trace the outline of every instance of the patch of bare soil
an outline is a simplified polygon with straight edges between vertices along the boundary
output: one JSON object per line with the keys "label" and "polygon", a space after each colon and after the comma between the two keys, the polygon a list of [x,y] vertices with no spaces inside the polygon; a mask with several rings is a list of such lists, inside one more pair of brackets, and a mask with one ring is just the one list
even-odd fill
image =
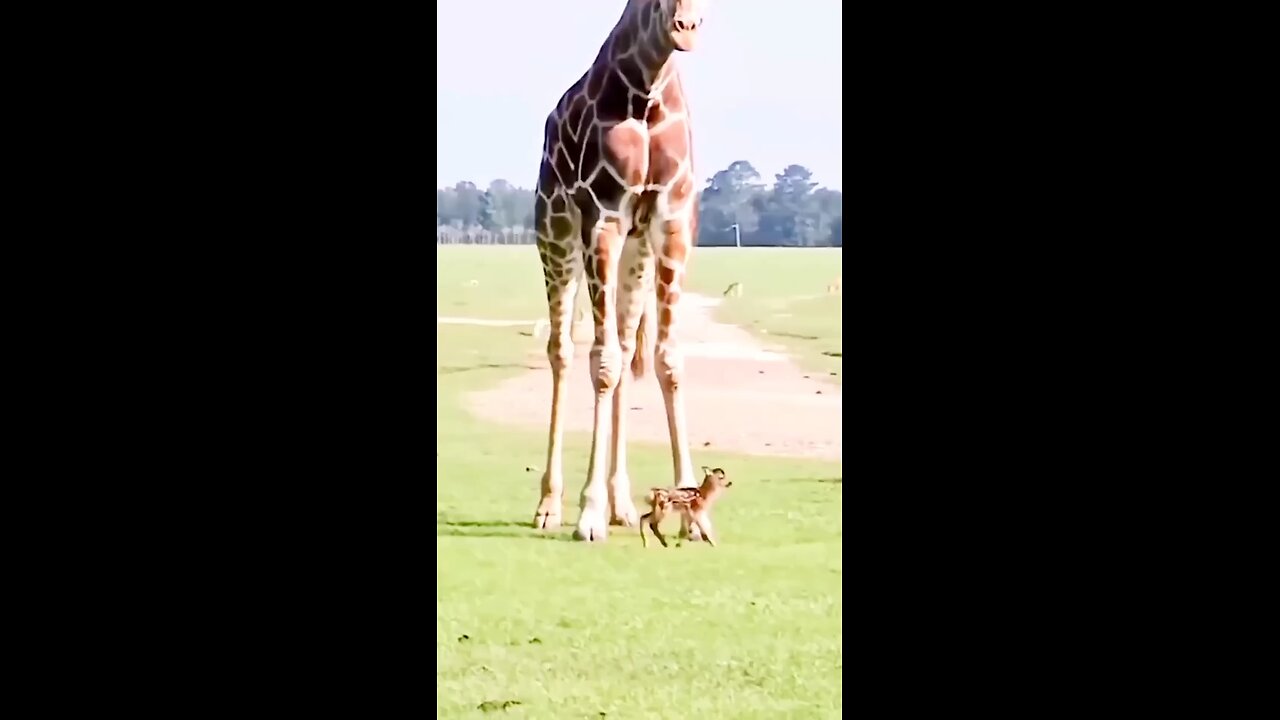
{"label": "patch of bare soil", "polygon": [[[798,368],[783,354],[764,349],[746,330],[714,321],[711,312],[717,300],[686,293],[681,308],[684,313],[677,331],[686,357],[685,403],[693,458],[720,451],[750,454],[842,460],[842,387],[826,382],[824,377]],[[468,397],[469,410],[488,421],[547,429],[550,413],[551,375],[545,352],[545,339],[512,334],[529,345],[529,366],[538,368]],[[628,382],[628,439],[669,444],[669,435],[664,403],[656,378],[651,371],[643,380]],[[595,397],[589,375],[589,342],[578,342],[566,397],[566,430],[591,433]]]}

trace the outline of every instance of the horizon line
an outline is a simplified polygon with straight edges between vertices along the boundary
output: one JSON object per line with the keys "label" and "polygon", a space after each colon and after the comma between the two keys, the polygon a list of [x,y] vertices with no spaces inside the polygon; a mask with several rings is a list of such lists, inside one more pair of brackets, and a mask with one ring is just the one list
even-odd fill
{"label": "horizon line", "polygon": [[[492,183],[498,180],[506,182],[516,189],[533,191],[535,187],[527,187],[516,183],[504,177],[495,177],[484,183],[469,179],[460,179],[444,185],[437,183],[437,190],[451,189],[461,182],[470,182],[480,189],[486,188]],[[813,190],[824,189],[843,193],[842,188],[838,187],[833,187],[819,181]],[[770,188],[777,184],[775,179],[766,180],[762,178],[758,183],[752,183],[766,188]],[[707,189],[706,185],[713,177],[709,176],[703,180],[699,192]]]}

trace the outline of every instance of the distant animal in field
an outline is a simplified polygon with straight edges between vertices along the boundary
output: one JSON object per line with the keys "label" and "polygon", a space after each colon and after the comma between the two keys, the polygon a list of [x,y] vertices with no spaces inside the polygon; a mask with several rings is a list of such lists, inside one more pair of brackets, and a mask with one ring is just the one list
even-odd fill
{"label": "distant animal in field", "polygon": [[741,282],[735,282],[730,284],[723,293],[723,296],[730,297],[739,297],[743,295],[744,288]]}
{"label": "distant animal in field", "polygon": [[709,512],[721,493],[732,485],[722,468],[708,468],[703,466],[704,480],[699,488],[651,488],[647,501],[652,509],[641,517],[639,522],[642,545],[647,548],[646,524],[665,548],[668,544],[659,527],[659,523],[669,514],[680,514],[692,529],[699,531],[703,539],[715,548],[716,544]]}

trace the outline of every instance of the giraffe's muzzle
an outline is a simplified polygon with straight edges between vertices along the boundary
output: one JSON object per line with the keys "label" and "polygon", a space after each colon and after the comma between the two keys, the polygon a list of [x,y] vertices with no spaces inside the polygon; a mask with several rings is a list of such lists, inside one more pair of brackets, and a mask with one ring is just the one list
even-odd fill
{"label": "giraffe's muzzle", "polygon": [[684,51],[691,51],[696,46],[697,32],[702,24],[703,18],[678,17],[672,21],[671,35],[677,50]]}

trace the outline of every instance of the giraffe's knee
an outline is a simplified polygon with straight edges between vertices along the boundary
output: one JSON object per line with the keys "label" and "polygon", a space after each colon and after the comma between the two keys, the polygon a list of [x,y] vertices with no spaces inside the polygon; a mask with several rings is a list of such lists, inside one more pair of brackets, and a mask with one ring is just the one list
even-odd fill
{"label": "giraffe's knee", "polygon": [[623,365],[621,347],[617,344],[608,344],[592,349],[593,378],[596,391],[601,392],[610,391],[617,387],[620,379]]}
{"label": "giraffe's knee", "polygon": [[560,372],[568,369],[572,366],[573,352],[573,347],[571,338],[560,337],[554,331],[547,343],[547,356],[553,371]]}
{"label": "giraffe's knee", "polygon": [[678,388],[683,376],[685,364],[683,354],[678,347],[668,344],[661,344],[655,352],[655,362],[659,383],[665,389],[673,389]]}
{"label": "giraffe's knee", "polygon": [[634,356],[636,348],[636,339],[633,337],[623,337],[620,331],[619,343],[621,367],[626,367]]}

